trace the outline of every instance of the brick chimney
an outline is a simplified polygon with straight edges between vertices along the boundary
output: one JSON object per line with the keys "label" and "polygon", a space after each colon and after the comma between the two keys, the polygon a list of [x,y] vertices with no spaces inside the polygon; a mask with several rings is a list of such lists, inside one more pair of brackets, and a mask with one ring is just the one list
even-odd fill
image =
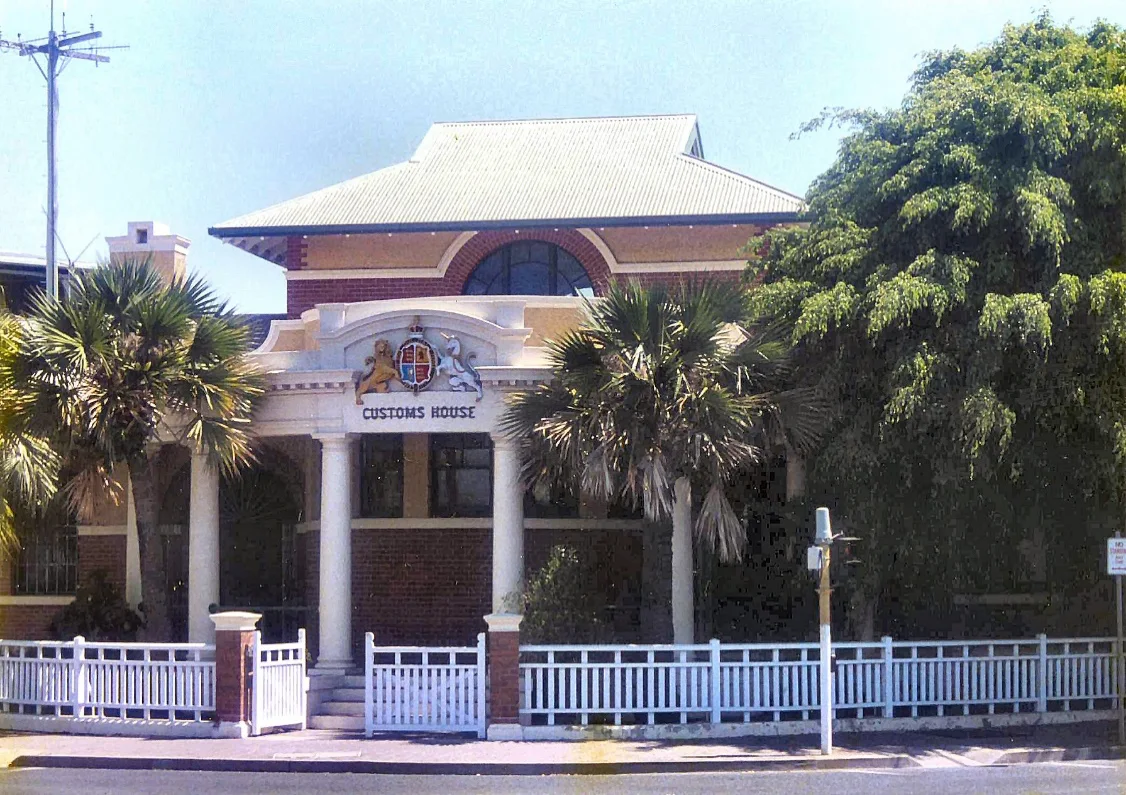
{"label": "brick chimney", "polygon": [[188,239],[171,233],[167,225],[153,221],[128,222],[128,232],[125,236],[106,237],[112,263],[127,257],[145,258],[150,256],[152,265],[166,280],[170,281],[175,278],[182,278],[186,272],[187,253],[191,243]]}

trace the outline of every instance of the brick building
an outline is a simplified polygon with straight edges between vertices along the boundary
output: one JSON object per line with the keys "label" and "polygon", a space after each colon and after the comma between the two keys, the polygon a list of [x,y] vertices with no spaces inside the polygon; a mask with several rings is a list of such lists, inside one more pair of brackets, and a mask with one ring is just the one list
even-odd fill
{"label": "brick building", "polygon": [[[697,274],[737,280],[745,266],[744,245],[767,226],[796,220],[802,199],[706,161],[694,115],[643,117],[434,124],[408,161],[220,224],[209,233],[280,267],[286,273],[288,318],[276,320],[253,357],[268,374],[268,395],[254,423],[264,451],[256,468],[235,483],[223,482],[203,457],[169,445],[162,452],[166,476],[161,521],[167,536],[168,577],[181,633],[198,640],[210,637],[209,605],[260,608],[268,630],[286,634],[296,625],[308,626],[321,669],[349,667],[361,633],[372,630],[380,643],[468,643],[483,627],[483,615],[506,613],[527,572],[541,564],[553,544],[569,542],[596,556],[608,618],[623,636],[645,637],[669,603],[647,595],[668,592],[666,538],[623,507],[523,492],[515,447],[496,430],[506,395],[549,379],[543,345],[579,320],[584,302],[615,280],[670,281]],[[96,558],[127,580],[123,551],[106,547]]]}

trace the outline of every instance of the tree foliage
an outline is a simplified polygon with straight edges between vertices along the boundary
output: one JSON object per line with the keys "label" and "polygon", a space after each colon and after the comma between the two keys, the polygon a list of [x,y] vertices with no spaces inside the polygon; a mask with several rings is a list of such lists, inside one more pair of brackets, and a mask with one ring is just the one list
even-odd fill
{"label": "tree foliage", "polygon": [[759,464],[768,446],[788,443],[799,449],[812,449],[821,421],[816,398],[806,390],[787,390],[789,342],[776,328],[747,323],[746,293],[721,285],[703,282],[645,289],[634,283],[612,286],[606,296],[591,304],[581,326],[549,344],[548,355],[555,377],[551,383],[514,396],[501,425],[521,445],[526,478],[531,486],[560,484],[604,502],[640,504],[650,522],[670,518],[675,482],[682,477],[702,496],[695,520],[696,537],[725,560],[742,556],[746,529],[731,507],[725,488],[739,468]]}
{"label": "tree foliage", "polygon": [[581,556],[573,546],[560,545],[552,548],[544,566],[533,574],[527,585],[520,611],[524,616],[521,626],[521,635],[530,643],[562,643],[566,644],[607,642],[611,633],[603,620],[603,604],[591,586],[595,573],[593,562]]}
{"label": "tree foliage", "polygon": [[1081,33],[1042,16],[1028,25],[1006,27],[998,40],[980,49],[926,55],[901,106],[885,111],[832,111],[808,126],[847,125],[836,162],[811,186],[807,224],[767,234],[765,255],[751,267],[763,283],[752,298],[760,317],[791,322],[806,376],[836,399],[836,424],[812,466],[810,487],[867,539],[868,587],[881,601],[885,623],[934,613],[957,590],[1006,590],[1021,578],[1009,568],[1018,539],[1042,533],[1049,552],[1049,580],[1074,589],[1098,575],[1097,541],[1126,514],[1123,491],[1126,451],[1126,30],[1104,23]]}
{"label": "tree foliage", "polygon": [[19,350],[23,332],[20,319],[9,313],[0,300],[0,553],[15,551],[19,543],[18,530],[13,507],[43,504],[53,498],[59,458],[47,438],[30,427],[27,414],[27,396],[19,386],[17,371]]}
{"label": "tree foliage", "polygon": [[69,473],[63,489],[75,510],[83,515],[106,493],[120,492],[120,467],[129,473],[136,510],[146,628],[153,639],[164,640],[168,632],[162,550],[157,525],[159,498],[156,489],[155,453],[161,443],[184,443],[208,452],[215,466],[231,474],[253,458],[249,425],[254,406],[263,392],[262,376],[245,357],[250,345],[250,332],[198,276],[167,283],[147,261],[126,259],[75,273],[62,299],[38,294],[24,323],[13,374],[27,428],[54,442],[64,458]]}

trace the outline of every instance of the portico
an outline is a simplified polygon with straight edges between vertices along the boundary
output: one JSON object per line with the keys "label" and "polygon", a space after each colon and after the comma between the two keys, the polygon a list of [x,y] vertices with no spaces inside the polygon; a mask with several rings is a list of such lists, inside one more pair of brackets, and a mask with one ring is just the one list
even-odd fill
{"label": "portico", "polygon": [[[298,320],[276,321],[268,339],[252,357],[268,375],[268,395],[255,418],[256,433],[266,443],[283,437],[308,451],[306,479],[318,485],[306,495],[309,515],[302,528],[307,543],[313,543],[316,564],[317,668],[340,671],[354,665],[354,617],[382,607],[356,605],[361,586],[354,582],[353,540],[365,533],[412,534],[420,530],[489,534],[491,595],[478,616],[515,609],[524,577],[524,498],[517,444],[503,435],[498,426],[507,391],[530,388],[549,376],[538,349],[524,344],[533,331],[525,326],[525,309],[548,303],[553,311],[580,312],[578,298],[464,298],[437,300],[409,299],[323,307],[308,311]],[[207,608],[218,601],[218,476],[203,456],[192,456],[190,492],[188,621],[191,641],[211,639]],[[364,393],[365,377],[385,363],[379,356],[421,346],[421,358],[434,354],[426,385],[416,390],[399,374]],[[478,383],[457,381],[472,372]]]}

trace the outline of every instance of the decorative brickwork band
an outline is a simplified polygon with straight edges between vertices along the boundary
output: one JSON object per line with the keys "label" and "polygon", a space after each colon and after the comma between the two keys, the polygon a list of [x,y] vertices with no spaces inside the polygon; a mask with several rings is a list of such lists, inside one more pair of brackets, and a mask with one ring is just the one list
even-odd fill
{"label": "decorative brickwork band", "polygon": [[216,629],[216,662],[215,677],[216,716],[220,732],[228,736],[247,737],[250,729],[251,691],[252,684],[250,674],[252,667],[251,655],[254,641],[254,632],[262,614],[232,611],[210,615]]}
{"label": "decorative brickwork band", "polygon": [[304,269],[307,264],[307,241],[304,237],[291,236],[286,239],[286,247],[285,264],[286,270],[293,271]]}

